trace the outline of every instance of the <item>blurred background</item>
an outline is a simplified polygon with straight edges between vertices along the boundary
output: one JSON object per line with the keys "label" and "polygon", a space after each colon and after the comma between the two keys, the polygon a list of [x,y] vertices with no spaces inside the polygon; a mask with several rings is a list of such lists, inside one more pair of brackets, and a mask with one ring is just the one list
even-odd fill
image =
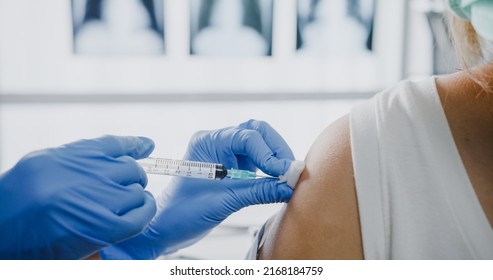
{"label": "blurred background", "polygon": [[[298,159],[303,159],[311,144],[325,127],[338,118],[348,113],[351,107],[403,79],[416,79],[453,72],[457,67],[445,22],[443,1],[437,0],[170,0],[0,0],[0,172],[9,169],[28,152],[85,138],[97,137],[106,134],[148,136],[156,142],[155,157],[182,158],[191,135],[198,130],[209,130],[235,125],[252,118],[268,121],[289,143]],[[252,206],[233,215],[203,240],[193,246],[162,258],[185,259],[243,259],[255,232],[281,205]],[[148,189],[157,196],[170,178],[150,174]]]}

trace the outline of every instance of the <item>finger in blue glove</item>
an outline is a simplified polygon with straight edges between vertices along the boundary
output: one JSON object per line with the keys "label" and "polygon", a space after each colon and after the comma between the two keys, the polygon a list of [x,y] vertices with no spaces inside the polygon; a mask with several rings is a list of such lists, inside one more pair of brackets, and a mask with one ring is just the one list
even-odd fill
{"label": "finger in blue glove", "polygon": [[76,259],[83,258],[97,251],[101,248],[139,233],[156,213],[155,199],[143,189],[147,183],[147,175],[134,159],[146,158],[152,151],[155,145],[150,139],[143,137],[127,137],[105,136],[97,139],[82,140],[56,148],[42,150],[28,154],[11,169],[0,176],[0,259]]}

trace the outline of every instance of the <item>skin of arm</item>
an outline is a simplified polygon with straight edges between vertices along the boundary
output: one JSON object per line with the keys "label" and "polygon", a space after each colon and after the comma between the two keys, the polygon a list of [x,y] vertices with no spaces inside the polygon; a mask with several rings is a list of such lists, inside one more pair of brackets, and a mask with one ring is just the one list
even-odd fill
{"label": "skin of arm", "polygon": [[327,127],[313,144],[305,160],[306,167],[300,178],[290,202],[275,216],[268,221],[258,254],[258,259],[363,259],[363,252],[357,200],[353,171],[349,127],[349,117],[346,115]]}

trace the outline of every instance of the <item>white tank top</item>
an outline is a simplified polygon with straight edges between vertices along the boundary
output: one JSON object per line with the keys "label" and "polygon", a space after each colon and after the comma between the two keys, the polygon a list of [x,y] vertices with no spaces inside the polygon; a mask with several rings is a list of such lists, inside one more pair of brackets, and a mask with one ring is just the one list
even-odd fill
{"label": "white tank top", "polygon": [[351,145],[365,259],[493,259],[493,231],[479,202],[456,147],[438,96],[434,77],[420,82],[403,81],[393,88],[380,93],[370,100],[352,109],[350,116]]}

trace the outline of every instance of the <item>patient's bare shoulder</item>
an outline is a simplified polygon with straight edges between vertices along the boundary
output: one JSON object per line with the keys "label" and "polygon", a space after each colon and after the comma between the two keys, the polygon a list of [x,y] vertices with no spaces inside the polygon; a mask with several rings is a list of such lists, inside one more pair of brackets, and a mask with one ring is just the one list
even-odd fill
{"label": "patient's bare shoulder", "polygon": [[353,174],[349,128],[349,117],[346,115],[325,129],[312,146],[306,158],[306,168],[302,175],[291,200],[288,204],[279,214],[269,221],[264,236],[264,242],[259,253],[259,259],[362,259],[363,255],[357,199]]}

